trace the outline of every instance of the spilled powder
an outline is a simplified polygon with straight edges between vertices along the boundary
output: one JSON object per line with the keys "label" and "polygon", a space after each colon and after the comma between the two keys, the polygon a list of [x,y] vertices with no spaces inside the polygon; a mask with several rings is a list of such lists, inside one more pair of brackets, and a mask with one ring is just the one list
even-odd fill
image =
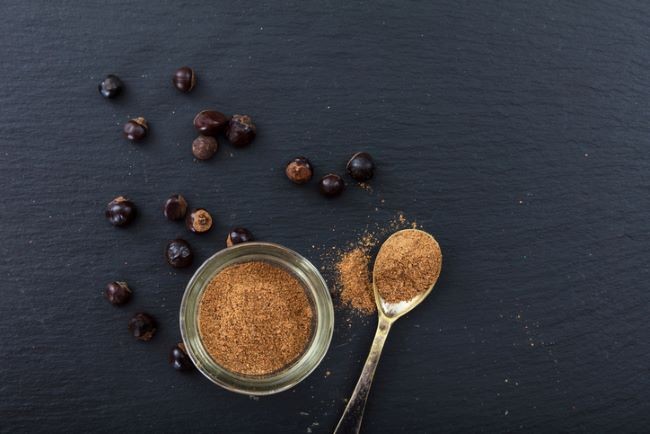
{"label": "spilled powder", "polygon": [[334,275],[335,281],[334,290],[338,295],[340,303],[354,313],[362,315],[370,315],[376,313],[376,307],[372,285],[372,259],[380,239],[395,231],[409,227],[416,228],[417,224],[408,220],[403,213],[399,213],[384,225],[375,224],[373,228],[368,228],[356,238],[347,243],[343,248],[334,247],[324,255],[322,259],[324,263],[333,265],[324,269]]}
{"label": "spilled powder", "polygon": [[340,287],[340,298],[342,303],[346,306],[356,310],[363,314],[370,314],[376,311],[376,306],[371,281],[369,268],[370,256],[363,248],[357,247],[342,254],[339,261],[336,265]]}
{"label": "spilled powder", "polygon": [[199,306],[199,329],[202,342],[212,358],[223,367],[235,373],[258,376],[273,373],[289,365],[302,355],[311,337],[313,312],[304,288],[295,276],[283,269],[265,262],[253,261],[229,266],[214,276],[204,291]]}

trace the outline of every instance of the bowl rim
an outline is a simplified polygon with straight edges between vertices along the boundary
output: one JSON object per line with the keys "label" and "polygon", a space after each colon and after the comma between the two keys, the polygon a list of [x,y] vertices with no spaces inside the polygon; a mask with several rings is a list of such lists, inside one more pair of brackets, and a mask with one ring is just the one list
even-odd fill
{"label": "bowl rim", "polygon": [[[329,350],[333,335],[335,318],[333,304],[328,285],[317,268],[308,259],[291,249],[276,243],[257,241],[252,241],[239,244],[219,250],[205,260],[195,271],[185,287],[179,310],[179,323],[182,339],[188,355],[201,374],[212,382],[230,391],[246,395],[261,396],[275,394],[289,389],[297,385],[310,375],[320,364]],[[196,281],[200,278],[206,269],[226,253],[236,250],[253,250],[249,253],[255,254],[255,248],[270,248],[296,258],[313,275],[326,291],[322,292],[314,290],[311,286],[306,284],[303,279],[299,279],[307,291],[311,292],[314,297],[322,298],[325,303],[326,314],[331,320],[325,332],[325,342],[322,346],[321,354],[312,361],[313,365],[294,379],[280,386],[267,389],[248,389],[239,385],[235,385],[214,376],[205,370],[204,363],[193,351],[191,345],[188,345],[189,339],[187,327],[187,319],[185,313],[188,307],[190,291],[197,285]],[[304,351],[302,357],[307,354],[310,348],[317,343],[313,338]],[[232,372],[221,366],[212,359],[212,362],[223,370],[241,378],[245,377]],[[200,294],[205,290],[208,280],[199,289],[197,300],[200,300]],[[226,261],[220,268],[226,268],[231,261]],[[319,327],[317,322],[314,326],[314,335]],[[239,257],[235,257],[232,261],[234,265]],[[278,371],[278,378],[282,373],[284,371]],[[271,374],[267,379],[277,374]],[[260,254],[267,254],[265,251]],[[316,305],[313,310],[317,310]]]}

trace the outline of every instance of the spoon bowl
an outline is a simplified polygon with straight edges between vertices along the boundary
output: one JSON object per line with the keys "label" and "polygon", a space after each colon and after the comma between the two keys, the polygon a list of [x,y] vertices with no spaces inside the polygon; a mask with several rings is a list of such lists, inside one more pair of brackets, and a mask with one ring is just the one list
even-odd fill
{"label": "spoon bowl", "polygon": [[[385,341],[393,323],[421,303],[431,292],[440,274],[442,262],[442,255],[439,245],[433,236],[423,231],[415,229],[406,229],[394,233],[383,243],[377,255],[373,270],[373,291],[378,310],[378,327],[369,354],[352,395],[335,430],[335,434],[355,434],[359,432],[367,400],[374,375]],[[411,235],[421,237],[429,244],[431,249],[429,259],[434,259],[435,268],[424,270],[419,266],[409,263],[411,267],[399,268],[397,263],[391,270],[392,273],[404,277],[413,276],[414,272],[427,272],[426,286],[418,288],[408,288],[416,290],[413,296],[407,300],[391,301],[382,296],[377,277],[377,264],[389,259],[385,257],[385,249],[400,237]],[[400,254],[409,255],[408,250]]]}
{"label": "spoon bowl", "polygon": [[[438,279],[441,269],[441,260],[439,266],[429,287],[424,291],[420,292],[414,297],[408,300],[394,303],[389,302],[383,299],[377,287],[376,274],[373,269],[373,288],[375,300],[378,308],[379,315],[383,315],[390,320],[394,321],[409,312],[422,302],[432,291]],[[383,243],[377,255],[377,259],[382,255],[382,251],[385,246],[389,244],[391,240],[407,233],[412,232],[428,237],[433,242],[435,254],[442,258],[442,254],[438,243],[432,235],[424,231],[416,229],[405,229],[394,233]],[[376,268],[377,261],[374,263]]]}

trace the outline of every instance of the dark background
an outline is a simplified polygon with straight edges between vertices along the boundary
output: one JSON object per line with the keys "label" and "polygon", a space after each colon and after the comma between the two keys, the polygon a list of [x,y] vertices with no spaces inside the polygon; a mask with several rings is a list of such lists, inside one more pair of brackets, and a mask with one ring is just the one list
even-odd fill
{"label": "dark background", "polygon": [[[278,395],[254,399],[224,391],[198,375],[173,372],[166,361],[169,349],[179,338],[177,313],[183,289],[193,270],[175,272],[162,261],[162,249],[168,239],[182,235],[195,247],[198,263],[223,246],[226,230],[234,224],[249,227],[259,239],[285,244],[323,266],[320,251],[351,241],[368,225],[384,225],[400,211],[437,236],[445,256],[442,276],[431,298],[392,329],[366,410],[363,432],[640,432],[648,429],[650,392],[649,269],[650,5],[645,1],[430,2],[189,2],[2,2],[0,17],[0,238],[0,431],[330,433],[352,390],[374,333],[374,318],[352,320],[341,310],[330,352],[316,371],[296,388]],[[356,150],[371,151],[379,167],[370,193],[351,184],[341,199],[327,200],[317,193],[315,182],[300,188],[283,179],[284,162],[301,153],[311,158],[320,176],[329,171],[343,172],[348,157]],[[223,140],[218,156],[208,163],[192,161],[193,114],[210,106],[228,113],[248,113],[256,119],[260,135],[249,149],[235,149]],[[161,203],[171,192],[183,192],[192,204],[212,210],[217,225],[208,235],[196,236],[162,218]],[[136,223],[124,231],[111,227],[102,216],[105,203],[121,193],[132,197],[141,211]],[[154,314],[162,326],[150,343],[136,342],[126,331],[127,318],[140,309]],[[101,298],[101,290],[108,280],[130,281],[136,295],[131,304],[116,309]],[[138,115],[150,120],[151,137],[139,146],[121,138],[122,123]],[[171,72],[185,63],[196,69],[200,83],[190,95],[179,94],[170,84]],[[123,97],[112,102],[99,97],[96,84],[108,73],[117,73],[129,87]]]}

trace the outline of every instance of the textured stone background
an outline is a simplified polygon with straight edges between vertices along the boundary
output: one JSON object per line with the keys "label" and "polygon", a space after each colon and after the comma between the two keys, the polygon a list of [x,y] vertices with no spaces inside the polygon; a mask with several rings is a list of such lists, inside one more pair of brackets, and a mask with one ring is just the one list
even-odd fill
{"label": "textured stone background", "polygon": [[[173,272],[161,259],[165,241],[182,234],[195,246],[199,261],[221,247],[228,226],[248,226],[259,238],[287,245],[322,265],[319,249],[342,245],[369,225],[385,224],[400,210],[437,236],[445,253],[443,273],[433,296],[392,330],[366,410],[364,433],[642,431],[648,428],[650,409],[648,308],[650,91],[650,5],[646,2],[480,2],[458,1],[418,2],[323,1],[315,2],[91,2],[4,1],[0,21],[0,190],[0,431],[330,433],[344,408],[370,344],[375,319],[347,321],[342,312],[328,356],[313,375],[291,391],[258,400],[226,392],[199,376],[174,373],[166,362],[168,349],[179,339],[177,314],[182,292],[191,272]],[[342,169],[352,151],[369,150],[380,166],[371,193],[351,185],[340,200],[327,201],[315,192],[315,183],[299,189],[282,178],[284,161],[301,153],[311,158],[321,174]],[[252,147],[240,151],[223,142],[217,158],[207,163],[194,162],[190,153],[193,114],[207,107],[253,115],[261,133]],[[193,204],[212,210],[217,227],[207,236],[195,236],[163,219],[159,206],[171,192],[183,192]],[[102,215],[104,204],[118,194],[129,194],[140,207],[140,219],[125,231],[110,227]],[[162,324],[158,336],[147,345],[133,340],[125,329],[129,316],[140,309],[154,314]],[[106,281],[121,278],[130,281],[137,295],[129,306],[113,309],[99,295]],[[151,136],[143,145],[129,145],[120,136],[123,122],[141,114],[151,122]],[[98,95],[96,84],[106,73],[120,74],[129,88],[122,99],[107,102]],[[188,63],[200,78],[195,92],[182,96],[169,83],[174,68]]]}

